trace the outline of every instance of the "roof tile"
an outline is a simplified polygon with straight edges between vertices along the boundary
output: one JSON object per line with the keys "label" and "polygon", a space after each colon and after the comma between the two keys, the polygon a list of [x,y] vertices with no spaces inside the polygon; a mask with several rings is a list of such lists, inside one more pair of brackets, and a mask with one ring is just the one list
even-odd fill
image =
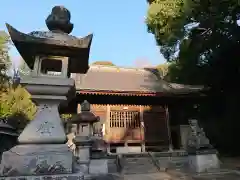
{"label": "roof tile", "polygon": [[127,68],[113,67],[109,67],[103,66],[95,65],[90,67],[90,68],[86,74],[76,74],[75,78],[76,82],[76,87],[79,91],[81,89],[88,90],[92,90],[115,91],[128,91],[158,92],[165,92],[173,89],[167,82],[166,82],[159,77],[152,71],[149,69],[141,69]]}

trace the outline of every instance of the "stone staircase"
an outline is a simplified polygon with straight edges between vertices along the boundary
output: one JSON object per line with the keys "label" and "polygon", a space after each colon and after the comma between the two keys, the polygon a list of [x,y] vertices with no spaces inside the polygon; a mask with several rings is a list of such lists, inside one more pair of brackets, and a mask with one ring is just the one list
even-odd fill
{"label": "stone staircase", "polygon": [[153,153],[149,153],[155,165],[158,167],[159,171],[164,171],[170,169],[177,169],[182,170],[186,168],[188,162],[187,161],[187,155],[185,151],[176,151],[174,152]]}
{"label": "stone staircase", "polygon": [[108,161],[108,166],[111,173],[133,174],[146,174],[153,173],[164,172],[169,169],[183,169],[186,163],[186,156],[185,152],[175,152],[159,153],[155,153],[145,152],[147,153],[133,154],[117,154],[111,155],[112,159]]}
{"label": "stone staircase", "polygon": [[148,155],[144,156],[146,157],[122,157],[121,160],[122,167],[121,172],[124,174],[141,174],[156,173],[158,172],[158,168],[157,168],[152,160],[152,158]]}

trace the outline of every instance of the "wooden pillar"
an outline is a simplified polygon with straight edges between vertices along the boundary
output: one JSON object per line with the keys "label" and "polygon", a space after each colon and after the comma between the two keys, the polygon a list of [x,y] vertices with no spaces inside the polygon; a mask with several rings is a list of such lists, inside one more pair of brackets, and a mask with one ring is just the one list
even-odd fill
{"label": "wooden pillar", "polygon": [[77,108],[77,113],[80,113],[81,111],[81,104],[78,103]]}
{"label": "wooden pillar", "polygon": [[168,107],[169,106],[165,105],[166,120],[168,134],[169,142],[169,151],[173,151],[172,139],[171,135],[171,131],[169,117],[169,112]]}
{"label": "wooden pillar", "polygon": [[142,140],[141,144],[141,148],[142,152],[145,152],[145,137],[144,132],[145,134],[144,121],[143,116],[144,110],[142,105],[140,105],[140,131]]}
{"label": "wooden pillar", "polygon": [[[81,113],[81,104],[79,102],[77,105],[77,113]],[[77,134],[81,133],[80,132],[80,128],[81,128],[79,124],[77,124]]]}
{"label": "wooden pillar", "polygon": [[[106,138],[105,139],[108,143],[109,139],[108,141],[110,129],[110,106],[108,103],[106,110],[106,116],[105,127],[105,131],[106,137],[105,135]],[[111,144],[107,143],[107,153],[110,153],[110,145]]]}

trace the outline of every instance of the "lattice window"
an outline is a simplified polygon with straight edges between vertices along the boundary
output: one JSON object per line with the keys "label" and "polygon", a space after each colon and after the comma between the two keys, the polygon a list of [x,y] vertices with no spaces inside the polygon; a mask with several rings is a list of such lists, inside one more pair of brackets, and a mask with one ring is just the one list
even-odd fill
{"label": "lattice window", "polygon": [[139,128],[140,126],[140,112],[138,111],[111,111],[110,114],[110,127],[125,128]]}

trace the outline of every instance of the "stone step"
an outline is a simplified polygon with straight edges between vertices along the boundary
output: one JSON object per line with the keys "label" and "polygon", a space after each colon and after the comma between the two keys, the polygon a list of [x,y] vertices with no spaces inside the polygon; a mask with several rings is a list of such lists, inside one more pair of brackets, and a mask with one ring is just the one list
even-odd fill
{"label": "stone step", "polygon": [[153,155],[155,154],[150,154],[150,155],[152,158],[155,164],[158,168],[159,169],[176,169],[174,168],[180,169],[185,168],[186,164],[187,166],[188,161],[187,156],[182,156],[176,157],[178,156],[173,157],[169,157],[159,156],[161,157],[157,156],[157,157]]}
{"label": "stone step", "polygon": [[108,172],[111,173],[117,173],[118,172],[117,163],[116,165],[116,160],[114,159],[108,159]]}
{"label": "stone step", "polygon": [[193,178],[191,179],[196,180],[238,180],[240,179],[240,175],[239,175],[235,173],[228,173],[222,174],[224,173],[221,173],[217,174],[209,174],[204,176],[204,175],[193,176]]}
{"label": "stone step", "polygon": [[153,163],[151,159],[152,158],[126,158],[128,159],[124,159],[123,168],[123,173],[126,174],[135,174],[142,173],[140,174],[149,173],[157,173],[158,171],[158,170]]}

